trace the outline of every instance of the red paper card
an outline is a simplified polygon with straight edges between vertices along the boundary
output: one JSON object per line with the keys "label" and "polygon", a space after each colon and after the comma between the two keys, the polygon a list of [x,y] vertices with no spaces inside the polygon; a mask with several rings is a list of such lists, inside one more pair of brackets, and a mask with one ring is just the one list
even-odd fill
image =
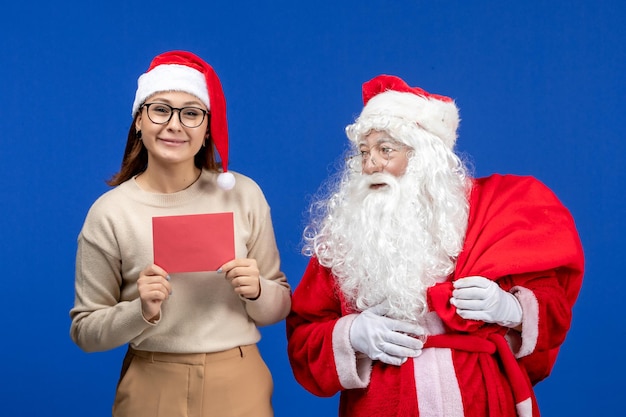
{"label": "red paper card", "polygon": [[209,271],[215,271],[222,265],[234,258],[234,236],[233,213],[215,213],[207,214],[156,217],[152,218],[153,231],[154,263],[170,273]]}

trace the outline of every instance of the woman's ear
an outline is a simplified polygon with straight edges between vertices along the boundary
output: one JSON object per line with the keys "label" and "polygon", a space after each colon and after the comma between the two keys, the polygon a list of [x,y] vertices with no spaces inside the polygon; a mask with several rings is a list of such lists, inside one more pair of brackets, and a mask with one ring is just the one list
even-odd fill
{"label": "woman's ear", "polygon": [[141,131],[141,127],[142,113],[140,109],[138,114],[135,120],[135,128],[137,132],[139,132]]}

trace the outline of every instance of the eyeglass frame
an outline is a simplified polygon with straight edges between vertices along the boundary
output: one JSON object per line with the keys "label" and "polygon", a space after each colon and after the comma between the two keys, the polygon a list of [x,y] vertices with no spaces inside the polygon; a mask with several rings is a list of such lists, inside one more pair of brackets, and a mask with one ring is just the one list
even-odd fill
{"label": "eyeglass frame", "polygon": [[[369,147],[367,151],[359,149],[357,153],[346,158],[346,160],[353,170],[355,161],[359,164],[359,169],[363,169],[369,161],[373,165],[377,165],[376,160],[371,153],[371,149],[375,149],[377,154],[381,157],[381,161],[384,161],[383,168],[385,168],[389,163],[391,159],[390,153],[395,152],[400,152],[407,149],[413,149],[409,146],[391,139],[387,140],[379,140],[373,147]],[[388,152],[386,158],[384,152],[381,151],[386,148],[390,148],[390,152]],[[383,146],[387,142],[391,142],[396,146]]]}
{"label": "eyeglass frame", "polygon": [[[140,112],[145,106],[147,116],[152,123],[160,125],[164,125],[170,122],[175,110],[178,110],[179,121],[182,125],[188,128],[196,128],[201,126],[208,114],[210,118],[211,112],[195,106],[186,106],[181,108],[177,108],[170,105],[166,103],[160,102],[143,103],[139,108]],[[170,113],[169,117],[166,121],[162,122],[157,122],[151,119],[149,111],[149,107],[155,104],[162,105],[166,107],[170,108]],[[189,126],[183,122],[181,114],[183,109],[191,109],[198,110],[202,112],[203,116],[200,122],[195,126]]]}

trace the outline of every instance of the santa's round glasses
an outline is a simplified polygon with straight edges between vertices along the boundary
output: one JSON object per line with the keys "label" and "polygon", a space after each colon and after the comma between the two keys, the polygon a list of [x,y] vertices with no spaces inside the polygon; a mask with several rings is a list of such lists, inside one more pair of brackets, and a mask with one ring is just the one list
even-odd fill
{"label": "santa's round glasses", "polygon": [[369,148],[363,145],[359,148],[358,153],[349,157],[347,161],[351,168],[359,171],[369,163],[373,165],[380,165],[384,168],[395,155],[399,152],[406,149],[406,145],[386,141],[384,142],[380,142]]}
{"label": "santa's round glasses", "polygon": [[200,126],[209,112],[203,109],[196,107],[190,107],[176,108],[164,103],[153,102],[143,104],[140,108],[146,108],[148,117],[154,124],[165,124],[169,122],[173,115],[174,111],[178,111],[179,120],[182,125],[189,128],[194,128]]}

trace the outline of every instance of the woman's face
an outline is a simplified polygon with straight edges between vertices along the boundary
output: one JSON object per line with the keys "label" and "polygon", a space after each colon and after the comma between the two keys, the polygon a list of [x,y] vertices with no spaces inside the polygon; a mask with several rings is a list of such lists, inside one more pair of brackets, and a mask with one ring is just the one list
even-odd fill
{"label": "woman's face", "polygon": [[[196,96],[183,92],[158,92],[146,99],[144,106],[141,109],[135,125],[136,129],[142,133],[142,141],[148,152],[148,164],[167,165],[188,163],[194,165],[194,157],[201,148],[207,136],[208,115],[204,115],[202,122],[196,127],[188,127],[181,123],[181,117],[187,125],[196,124],[188,122],[194,117],[202,117],[202,113],[193,109],[187,109],[182,116],[177,109],[189,107],[207,111],[206,107]],[[166,122],[161,124],[157,123],[167,119],[167,113],[171,111],[167,106],[176,109],[171,112],[171,118]],[[146,105],[150,107],[151,121]]]}

